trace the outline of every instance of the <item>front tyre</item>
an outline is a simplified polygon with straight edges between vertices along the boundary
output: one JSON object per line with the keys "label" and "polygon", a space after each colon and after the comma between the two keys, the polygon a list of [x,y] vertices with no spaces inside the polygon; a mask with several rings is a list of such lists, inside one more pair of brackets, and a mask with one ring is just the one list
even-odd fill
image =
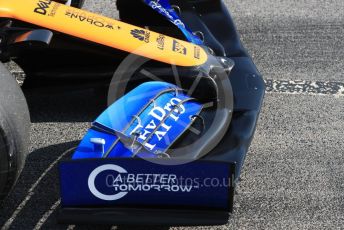
{"label": "front tyre", "polygon": [[82,8],[84,4],[85,0],[72,0],[71,6],[79,8]]}
{"label": "front tyre", "polygon": [[26,156],[28,151],[30,124],[30,120],[28,108],[25,98],[19,86],[14,78],[1,62],[0,65],[0,201],[2,201],[8,194],[15,184],[24,166]]}

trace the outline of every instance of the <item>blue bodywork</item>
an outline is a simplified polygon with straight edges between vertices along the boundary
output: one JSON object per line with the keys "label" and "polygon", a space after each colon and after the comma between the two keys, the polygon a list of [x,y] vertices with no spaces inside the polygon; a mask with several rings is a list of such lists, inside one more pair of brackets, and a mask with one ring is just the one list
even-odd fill
{"label": "blue bodywork", "polygon": [[[150,206],[167,208],[177,206],[196,209],[201,208],[210,208],[216,210],[230,211],[232,206],[233,188],[232,178],[235,169],[234,164],[217,162],[197,161],[186,163],[182,161],[167,159],[157,159],[167,155],[166,151],[172,146],[193,123],[195,117],[200,116],[203,106],[185,93],[182,89],[172,84],[157,81],[143,83],[115,102],[95,120],[75,152],[71,161],[61,162],[60,167],[61,202],[62,208],[85,207],[103,207]],[[221,186],[211,186],[210,181],[222,182]],[[143,159],[147,158],[155,158],[153,163]]]}
{"label": "blue bodywork", "polygon": [[190,30],[181,19],[175,10],[171,5],[169,1],[170,0],[144,0],[144,2],[154,10],[165,17],[166,18],[172,23],[178,27],[179,29],[185,36],[188,41],[198,45],[203,45],[203,41]]}
{"label": "blue bodywork", "polygon": [[160,156],[189,128],[193,121],[193,117],[199,114],[203,106],[185,94],[181,89],[174,85],[163,82],[148,82],[139,86],[121,98],[113,104],[97,118],[73,155],[73,159],[108,158],[127,158],[137,156],[144,158],[152,158]]}

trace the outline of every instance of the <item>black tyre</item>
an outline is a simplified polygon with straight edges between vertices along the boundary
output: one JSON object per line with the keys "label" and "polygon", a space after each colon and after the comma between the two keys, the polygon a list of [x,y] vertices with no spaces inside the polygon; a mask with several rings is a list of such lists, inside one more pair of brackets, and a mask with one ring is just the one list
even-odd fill
{"label": "black tyre", "polygon": [[85,0],[72,0],[71,6],[77,7],[78,8],[82,8],[82,7],[84,4]]}
{"label": "black tyre", "polygon": [[8,194],[15,184],[24,166],[26,156],[28,151],[30,124],[30,120],[28,108],[25,98],[19,86],[16,81],[2,63],[0,63],[0,201],[2,201]]}

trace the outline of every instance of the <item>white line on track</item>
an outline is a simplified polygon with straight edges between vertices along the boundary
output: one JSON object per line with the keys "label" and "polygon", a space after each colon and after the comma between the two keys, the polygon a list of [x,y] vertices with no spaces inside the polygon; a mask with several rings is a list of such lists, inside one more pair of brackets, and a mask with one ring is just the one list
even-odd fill
{"label": "white line on track", "polygon": [[61,199],[60,199],[56,202],[55,202],[47,212],[45,212],[41,219],[38,221],[34,228],[34,230],[38,230],[41,229],[41,228],[50,216],[60,204],[61,203]]}
{"label": "white line on track", "polygon": [[2,227],[1,230],[5,230],[9,229],[12,224],[18,215],[21,211],[23,209],[34,194],[34,191],[39,184],[43,179],[58,162],[66,155],[70,152],[76,148],[74,147],[70,149],[69,149],[62,154],[52,163],[49,166],[41,175],[37,180],[30,188],[28,191],[28,194],[24,199],[17,207],[16,209],[11,216]]}
{"label": "white line on track", "polygon": [[328,96],[336,98],[339,98],[344,97],[344,93],[343,95],[339,94],[328,94],[312,93],[308,93],[292,92],[294,93],[288,92],[281,92],[271,91],[267,91],[266,94],[273,94],[271,95],[275,94],[288,95],[294,95],[311,96],[324,97]]}
{"label": "white line on track", "polygon": [[337,97],[344,97],[344,82],[322,81],[316,81],[294,80],[285,80],[265,79],[266,87],[266,91],[269,93],[278,93],[304,95],[318,95],[320,96],[325,95]]}

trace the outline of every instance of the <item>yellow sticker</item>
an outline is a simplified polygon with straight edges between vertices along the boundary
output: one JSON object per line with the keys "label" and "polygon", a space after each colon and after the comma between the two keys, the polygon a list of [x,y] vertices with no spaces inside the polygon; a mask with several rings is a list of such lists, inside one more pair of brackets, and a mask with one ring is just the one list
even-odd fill
{"label": "yellow sticker", "polygon": [[68,6],[49,0],[0,0],[0,17],[7,18],[11,18],[33,24],[44,28],[63,33],[127,52],[132,53],[165,63],[189,67],[202,65],[207,61],[208,55],[202,47],[180,40],[119,21],[96,14]]}

